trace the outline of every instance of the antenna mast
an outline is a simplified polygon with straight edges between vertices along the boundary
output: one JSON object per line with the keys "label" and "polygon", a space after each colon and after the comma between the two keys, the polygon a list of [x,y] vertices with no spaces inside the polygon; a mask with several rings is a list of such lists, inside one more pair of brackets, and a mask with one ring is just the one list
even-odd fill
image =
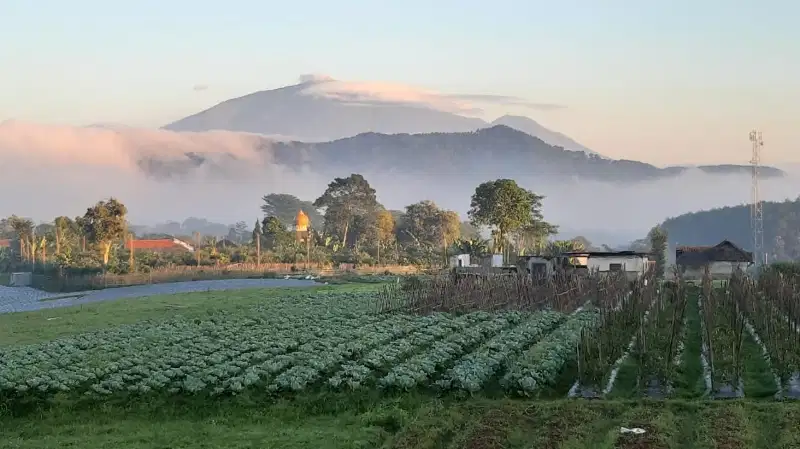
{"label": "antenna mast", "polygon": [[749,139],[752,144],[752,157],[750,162],[752,167],[751,208],[751,227],[753,235],[753,257],[754,263],[758,266],[766,262],[766,254],[763,254],[763,204],[760,197],[759,186],[759,173],[761,157],[761,152],[763,145],[762,132],[754,130],[750,132]]}

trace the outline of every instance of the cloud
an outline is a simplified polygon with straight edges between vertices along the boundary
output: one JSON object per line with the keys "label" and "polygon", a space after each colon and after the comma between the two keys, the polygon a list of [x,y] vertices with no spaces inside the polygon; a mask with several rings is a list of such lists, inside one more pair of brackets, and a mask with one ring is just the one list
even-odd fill
{"label": "cloud", "polygon": [[425,107],[451,113],[467,115],[474,115],[482,113],[485,106],[492,105],[506,105],[546,111],[564,108],[566,106],[547,103],[537,103],[519,97],[511,96],[479,94],[446,94],[398,83],[378,82],[345,81],[337,80],[327,75],[312,75],[308,74],[300,76],[300,82],[309,84],[302,92],[307,95],[322,97],[356,105],[385,105],[389,106],[398,105]]}
{"label": "cloud", "polygon": [[568,107],[564,105],[548,103],[540,103],[532,102],[516,96],[509,96],[485,94],[453,94],[447,96],[469,102],[476,102],[519,106],[531,109],[547,111],[552,110],[563,109]]}
{"label": "cloud", "polygon": [[197,84],[199,85],[194,85],[192,89],[196,92],[204,91],[209,89],[209,86],[205,84]]}
{"label": "cloud", "polygon": [[330,81],[335,80],[331,76],[323,74],[304,74],[300,75],[298,81],[301,83],[310,83]]}
{"label": "cloud", "polygon": [[132,219],[147,223],[166,219],[200,215],[225,222],[241,218],[255,219],[258,215],[259,198],[266,192],[290,190],[304,196],[315,195],[328,181],[301,169],[293,169],[274,163],[272,156],[272,140],[260,135],[220,131],[191,133],[124,127],[110,129],[106,128],[47,125],[15,121],[0,123],[0,182],[5,189],[25,193],[6,196],[2,213],[23,215],[46,221],[57,215],[73,216],[100,199],[110,196],[117,196],[130,207]]}

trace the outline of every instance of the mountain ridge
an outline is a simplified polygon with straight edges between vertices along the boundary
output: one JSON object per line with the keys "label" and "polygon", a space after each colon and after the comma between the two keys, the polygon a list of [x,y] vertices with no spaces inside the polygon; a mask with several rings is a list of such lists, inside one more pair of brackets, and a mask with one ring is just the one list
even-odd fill
{"label": "mountain ridge", "polygon": [[400,101],[379,101],[359,98],[359,92],[343,92],[332,98],[307,94],[310,89],[336,81],[329,79],[316,79],[269,90],[263,90],[222,101],[213,106],[165,125],[162,129],[177,131],[197,131],[224,130],[271,135],[294,136],[303,141],[330,141],[353,136],[366,132],[375,132],[383,134],[414,134],[444,132],[466,132],[501,124],[506,125],[540,138],[546,142],[569,150],[596,153],[563,134],[549,129],[528,117],[516,115],[504,115],[492,121],[441,110],[419,104],[404,103]]}
{"label": "mountain ridge", "polygon": [[[544,178],[571,177],[617,183],[646,181],[678,176],[694,170],[710,175],[717,175],[749,173],[750,166],[728,164],[691,167],[676,166],[660,167],[642,162],[624,159],[616,160],[576,150],[568,150],[548,144],[541,139],[505,125],[496,125],[467,132],[449,133],[441,132],[412,134],[408,133],[390,134],[367,132],[344,138],[325,142],[281,141],[264,140],[272,161],[295,170],[307,169],[316,172],[372,172],[414,174],[432,174],[464,177],[477,172],[483,175],[495,177],[534,176]],[[787,175],[778,168],[762,167],[763,178],[783,177]],[[202,155],[190,154],[191,166],[198,166],[210,162]]]}

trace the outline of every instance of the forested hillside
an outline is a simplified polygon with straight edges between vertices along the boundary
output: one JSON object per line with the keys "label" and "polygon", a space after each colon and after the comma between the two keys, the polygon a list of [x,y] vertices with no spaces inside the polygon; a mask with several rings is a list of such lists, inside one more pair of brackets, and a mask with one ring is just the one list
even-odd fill
{"label": "forested hillside", "polygon": [[[662,225],[669,234],[670,247],[674,249],[675,245],[709,245],[718,243],[725,238],[748,250],[752,250],[751,211],[750,204],[691,213],[668,219]],[[800,197],[796,200],[780,202],[765,202],[763,207],[764,217],[764,246],[770,261],[800,259]]]}

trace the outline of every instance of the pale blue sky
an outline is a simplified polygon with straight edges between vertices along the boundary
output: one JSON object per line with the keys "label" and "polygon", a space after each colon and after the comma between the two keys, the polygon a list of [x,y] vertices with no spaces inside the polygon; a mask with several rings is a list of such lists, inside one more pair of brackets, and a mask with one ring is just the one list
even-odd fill
{"label": "pale blue sky", "polygon": [[[326,73],[343,80],[388,81],[448,92],[517,95],[536,102],[565,104],[565,109],[528,115],[606,155],[664,163],[746,162],[750,127],[763,129],[767,146],[765,162],[800,162],[800,1],[684,0],[636,2],[632,0],[494,1],[316,1],[200,1],[0,0],[0,121],[8,118],[77,125],[98,122],[116,122],[139,126],[159,126],[234,96],[294,83],[301,73]],[[197,83],[210,86],[203,92],[192,91]],[[520,111],[494,109],[491,114]]]}

